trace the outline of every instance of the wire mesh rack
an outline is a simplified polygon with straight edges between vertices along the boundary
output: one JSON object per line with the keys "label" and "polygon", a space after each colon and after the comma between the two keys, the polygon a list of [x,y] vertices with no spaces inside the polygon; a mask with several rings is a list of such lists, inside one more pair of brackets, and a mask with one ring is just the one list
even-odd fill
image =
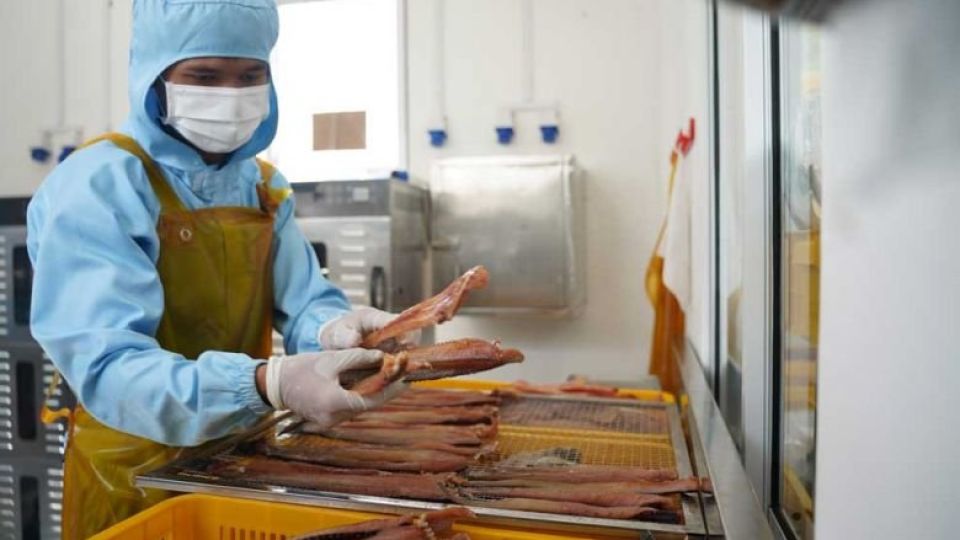
{"label": "wire mesh rack", "polygon": [[575,462],[588,465],[602,465],[645,468],[646,469],[676,469],[676,462],[670,442],[642,436],[618,436],[600,432],[589,432],[548,428],[538,428],[502,426],[498,439],[498,452],[504,456],[514,456],[520,454],[533,454],[558,449],[575,449]]}
{"label": "wire mesh rack", "polygon": [[500,408],[501,422],[506,425],[522,427],[559,428],[597,431],[622,434],[669,437],[669,419],[665,409],[661,404],[643,404],[620,400],[571,400],[530,396],[506,401]]}
{"label": "wire mesh rack", "polygon": [[670,435],[669,408],[659,404],[648,405],[618,400],[573,400],[542,397],[524,397],[506,402],[501,406],[501,422],[498,440],[500,453],[505,456],[564,448],[577,449],[577,463],[592,465],[629,466],[650,469],[676,469],[677,464]]}
{"label": "wire mesh rack", "polygon": [[[553,397],[525,396],[519,399],[506,401],[501,407],[501,423],[497,438],[499,459],[481,463],[464,472],[465,477],[483,477],[485,473],[507,464],[538,464],[562,466],[571,464],[637,468],[648,470],[667,470],[681,473],[670,432],[670,407],[660,404],[646,405],[638,402],[606,399],[564,399]],[[665,511],[642,518],[647,521],[684,524],[688,519],[683,512]],[[481,494],[474,490],[465,498],[472,504],[483,506],[499,499]],[[675,508],[682,508],[681,496],[673,495]]]}

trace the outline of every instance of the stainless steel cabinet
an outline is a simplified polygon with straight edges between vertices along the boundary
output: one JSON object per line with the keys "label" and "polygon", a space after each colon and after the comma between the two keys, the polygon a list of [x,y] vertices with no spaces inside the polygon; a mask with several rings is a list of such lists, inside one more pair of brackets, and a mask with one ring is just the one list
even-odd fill
{"label": "stainless steel cabinet", "polygon": [[[0,538],[23,539],[52,539],[60,537],[62,486],[62,463],[67,431],[65,423],[42,424],[39,419],[46,390],[54,377],[54,367],[41,348],[32,338],[29,328],[33,274],[26,247],[26,210],[29,200],[25,198],[0,199]],[[67,386],[61,382],[46,402],[51,409],[73,406],[75,400]]]}
{"label": "stainless steel cabinet", "polygon": [[342,181],[296,184],[298,224],[313,247],[321,267],[330,281],[340,287],[354,305],[370,306],[389,311],[400,311],[423,299],[424,268],[427,246],[427,197],[424,190],[399,181],[398,180]]}

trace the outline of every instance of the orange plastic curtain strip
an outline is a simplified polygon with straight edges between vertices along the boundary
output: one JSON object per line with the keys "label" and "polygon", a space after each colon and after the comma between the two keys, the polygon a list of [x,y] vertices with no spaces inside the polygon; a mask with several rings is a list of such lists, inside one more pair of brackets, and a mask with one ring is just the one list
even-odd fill
{"label": "orange plastic curtain strip", "polygon": [[[682,350],[685,331],[685,320],[683,311],[676,297],[666,286],[663,279],[664,258],[659,254],[669,216],[665,216],[654,250],[647,268],[645,282],[647,295],[655,311],[655,319],[652,338],[649,373],[658,377],[663,390],[677,395],[682,387],[678,367],[674,359],[673,351]],[[668,187],[668,207],[673,194],[676,176],[682,156],[688,152],[694,137],[694,122],[691,118],[689,134],[680,133],[670,158],[671,166]]]}

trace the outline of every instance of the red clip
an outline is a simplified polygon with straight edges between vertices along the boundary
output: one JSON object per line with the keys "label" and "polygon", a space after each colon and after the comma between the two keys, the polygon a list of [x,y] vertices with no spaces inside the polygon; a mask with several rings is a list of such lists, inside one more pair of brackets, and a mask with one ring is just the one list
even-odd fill
{"label": "red clip", "polygon": [[692,116],[689,120],[689,125],[687,133],[685,133],[681,130],[678,135],[675,144],[675,150],[685,156],[687,155],[694,142],[696,133],[695,120]]}

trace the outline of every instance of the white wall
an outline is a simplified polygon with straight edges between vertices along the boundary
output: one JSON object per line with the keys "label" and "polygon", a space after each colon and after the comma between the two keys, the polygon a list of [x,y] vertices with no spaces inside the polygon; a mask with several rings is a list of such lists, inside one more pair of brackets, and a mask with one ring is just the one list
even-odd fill
{"label": "white wall", "polygon": [[[42,130],[56,126],[58,122],[61,50],[58,17],[59,2],[53,0],[5,2],[0,5],[0,48],[5,76],[0,79],[0,163],[4,164],[0,179],[0,196],[31,194],[54,164],[63,145],[75,142],[72,134],[55,139],[54,155],[46,166],[30,160],[29,148],[40,143]],[[65,125],[83,127],[83,137],[91,137],[119,125],[127,111],[126,71],[129,35],[130,0],[86,0],[82,2],[64,1],[66,16]],[[106,18],[109,14],[113,29],[110,35],[113,45],[109,54],[112,68],[111,85],[107,85]],[[107,98],[113,104],[108,109]]]}
{"label": "white wall", "polygon": [[824,147],[822,289],[817,434],[816,538],[955,538],[960,464],[957,412],[960,408],[960,344],[956,338],[960,323],[960,253],[957,242],[960,218],[960,109],[956,104],[960,89],[960,2],[880,0],[852,4],[827,27],[823,44],[824,69],[823,134]]}
{"label": "white wall", "polygon": [[[674,0],[535,0],[535,100],[561,103],[561,141],[555,148],[541,145],[535,121],[519,123],[517,141],[507,149],[496,143],[493,130],[499,106],[521,100],[521,3],[515,0],[445,0],[447,112],[450,138],[447,147],[437,150],[428,145],[426,133],[435,109],[435,5],[433,0],[408,0],[410,114],[410,166],[414,176],[427,179],[433,159],[462,155],[561,152],[574,154],[587,174],[587,307],[581,318],[564,321],[463,316],[437,330],[438,340],[469,335],[499,339],[528,353],[525,364],[496,371],[496,377],[560,380],[570,373],[584,372],[603,377],[637,377],[646,373],[653,318],[643,290],[643,276],[665,208],[668,155],[676,133],[691,115],[705,117],[706,89],[691,86],[678,93],[674,81],[707,81],[705,4],[698,0],[679,3]],[[700,138],[686,170],[691,177],[705,170],[706,139]],[[699,333],[699,314],[691,326]]]}
{"label": "white wall", "polygon": [[[535,0],[535,98],[561,104],[561,140],[555,148],[542,145],[534,119],[520,120],[516,143],[506,149],[496,144],[492,130],[499,106],[521,100],[521,45],[520,2],[513,0],[446,0],[447,96],[450,142],[442,151],[428,146],[426,130],[435,109],[434,60],[435,0],[408,0],[409,165],[414,176],[426,180],[433,159],[458,155],[560,152],[573,153],[587,173],[588,304],[581,318],[561,321],[467,317],[444,326],[437,334],[440,339],[465,335],[499,338],[528,352],[530,359],[525,365],[497,373],[504,378],[559,379],[572,372],[587,371],[598,376],[635,377],[646,373],[653,315],[643,291],[643,275],[665,207],[669,149],[677,132],[691,115],[699,120],[700,135],[683,172],[683,181],[698,182],[693,190],[701,207],[707,194],[706,58],[706,4],[701,0]],[[56,123],[57,51],[56,1],[0,3],[0,47],[8,76],[0,81],[4,99],[0,100],[0,157],[5,165],[0,195],[30,194],[50,168],[31,163],[28,152],[44,128]],[[109,4],[113,26],[111,127],[117,127],[127,113],[126,70],[131,0],[88,0],[82,3],[67,1],[67,124],[82,124],[88,137],[106,130],[104,16]],[[689,322],[693,336],[702,334],[706,305],[698,305]],[[698,254],[694,269],[695,297],[701,297],[705,262]],[[706,242],[705,234],[694,238],[695,246]]]}

